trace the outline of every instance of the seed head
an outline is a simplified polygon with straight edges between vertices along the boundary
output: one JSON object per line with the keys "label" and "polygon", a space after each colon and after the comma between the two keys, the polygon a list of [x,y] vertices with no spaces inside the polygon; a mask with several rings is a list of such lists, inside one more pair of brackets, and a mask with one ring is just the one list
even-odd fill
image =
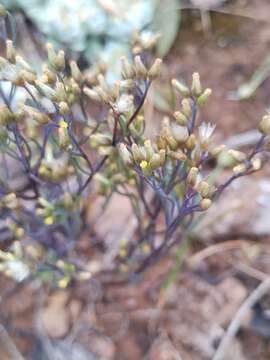
{"label": "seed head", "polygon": [[175,111],[173,115],[178,124],[182,126],[186,126],[188,122],[188,120],[186,116],[180,111]]}
{"label": "seed head", "polygon": [[158,77],[159,77],[161,69],[162,60],[158,58],[154,61],[154,62],[149,71],[148,70],[148,75],[149,79],[154,79]]}
{"label": "seed head", "polygon": [[135,76],[135,70],[133,66],[129,63],[128,59],[124,56],[119,60],[121,60],[122,70],[121,72],[123,79],[133,79]]}
{"label": "seed head", "polygon": [[190,118],[192,114],[192,110],[190,102],[188,99],[183,99],[181,103],[182,107],[182,113],[188,118]]}
{"label": "seed head", "polygon": [[124,163],[124,164],[129,165],[132,163],[132,158],[131,154],[127,148],[125,144],[121,143],[119,145],[119,153]]}
{"label": "seed head", "polygon": [[190,97],[190,92],[189,88],[182,83],[175,79],[174,78],[171,82],[173,87],[184,97]]}
{"label": "seed head", "polygon": [[268,115],[264,115],[261,121],[259,122],[258,127],[259,131],[263,134],[265,135],[269,135],[270,133],[270,114],[266,114]]}
{"label": "seed head", "polygon": [[202,91],[202,87],[201,85],[199,73],[195,72],[192,76],[192,82],[191,91],[194,96],[199,97],[201,95]]}
{"label": "seed head", "polygon": [[187,177],[187,181],[188,185],[191,185],[189,186],[194,187],[196,185],[197,181],[198,173],[199,173],[199,169],[196,167],[192,167],[189,172]]}
{"label": "seed head", "polygon": [[200,202],[200,206],[202,210],[208,210],[212,204],[212,203],[211,199],[206,198],[204,199]]}
{"label": "seed head", "polygon": [[209,88],[207,88],[199,97],[197,100],[197,104],[200,106],[204,106],[207,102],[212,93],[212,90]]}
{"label": "seed head", "polygon": [[141,59],[142,58],[138,55],[136,55],[134,60],[135,66],[136,75],[139,77],[145,78],[147,75],[147,70]]}
{"label": "seed head", "polygon": [[230,149],[229,151],[228,149],[228,154],[237,162],[241,162],[245,161],[247,157],[245,153],[235,150]]}

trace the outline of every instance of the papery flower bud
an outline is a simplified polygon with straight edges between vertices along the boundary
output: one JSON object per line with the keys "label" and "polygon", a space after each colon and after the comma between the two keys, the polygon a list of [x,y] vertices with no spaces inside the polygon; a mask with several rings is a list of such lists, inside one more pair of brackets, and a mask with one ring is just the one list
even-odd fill
{"label": "papery flower bud", "polygon": [[54,69],[60,72],[62,72],[65,68],[65,54],[63,50],[58,51],[58,53],[56,53],[52,44],[50,43],[47,44],[47,48],[48,58],[49,62]]}
{"label": "papery flower bud", "polygon": [[186,116],[181,112],[179,111],[175,111],[173,115],[178,124],[182,126],[186,126],[188,122],[188,120]]}
{"label": "papery flower bud", "polygon": [[210,88],[206,88],[208,89],[205,89],[203,93],[201,94],[197,100],[197,104],[200,106],[202,106],[206,104],[208,100],[212,93],[212,90]]}
{"label": "papery flower bud", "polygon": [[19,75],[23,80],[31,85],[34,85],[37,78],[35,74],[32,72],[25,70],[21,70],[19,74]]}
{"label": "papery flower bud", "polygon": [[11,62],[11,63],[15,63],[16,51],[12,40],[8,39],[7,41],[6,39],[6,56],[7,60]]}
{"label": "papery flower bud", "polygon": [[222,144],[222,145],[217,146],[210,150],[210,153],[213,157],[217,157],[218,156],[226,149],[226,145]]}
{"label": "papery flower bud", "polygon": [[261,159],[259,158],[254,158],[253,160],[252,158],[252,162],[251,160],[253,170],[257,171],[261,169],[262,165]]}
{"label": "papery flower bud", "polygon": [[151,158],[150,162],[149,160],[149,165],[152,170],[154,170],[161,166],[161,159],[159,154],[155,153]]}
{"label": "papery flower bud", "polygon": [[192,167],[189,171],[187,178],[187,184],[191,186],[192,187],[194,187],[196,185],[197,181],[197,179],[199,171],[197,167]]}
{"label": "papery flower bud", "polygon": [[105,104],[110,102],[111,99],[109,94],[100,86],[96,86],[94,89],[98,94],[100,98]]}
{"label": "papery flower bud", "polygon": [[67,148],[70,144],[70,140],[67,129],[68,128],[60,127],[58,129],[58,135],[59,147],[62,149],[67,149]]}
{"label": "papery flower bud", "polygon": [[196,146],[192,153],[192,158],[193,162],[192,163],[195,167],[198,162],[199,164],[202,158],[202,148],[201,150],[200,146]]}
{"label": "papery flower bud", "polygon": [[100,96],[96,90],[95,89],[91,89],[87,87],[84,87],[83,90],[84,94],[90,98],[90,99],[94,101],[99,102],[102,100]]}
{"label": "papery flower bud", "polygon": [[70,80],[70,88],[71,92],[75,95],[79,95],[81,93],[81,89],[78,83],[72,78]]}
{"label": "papery flower bud", "polygon": [[43,113],[32,107],[25,105],[22,106],[22,111],[32,118],[40,124],[45,124],[49,122],[50,120],[49,116],[47,114]]}
{"label": "papery flower bud", "polygon": [[145,148],[142,147],[137,145],[136,143],[133,143],[131,149],[133,157],[136,163],[137,162],[141,162],[141,161],[146,159],[146,152]]}
{"label": "papery flower bud", "polygon": [[21,57],[22,56],[17,55],[15,58],[16,62],[16,66],[17,64],[18,66],[23,68],[25,70],[34,74],[36,74],[35,70],[32,67],[28,62]]}
{"label": "papery flower bud", "polygon": [[18,208],[19,206],[19,200],[17,198],[15,193],[10,193],[6,195],[1,199],[1,201],[5,207],[7,207],[9,209],[14,210]]}
{"label": "papery flower bud", "polygon": [[129,89],[133,88],[134,84],[134,81],[131,79],[125,79],[127,80],[123,80],[119,82],[120,89],[124,91],[125,90],[131,90]]}
{"label": "papery flower bud", "polygon": [[247,158],[246,154],[242,152],[235,150],[231,150],[233,149],[229,150],[228,149],[228,153],[235,161],[240,162],[242,162],[246,160]]}
{"label": "papery flower bud", "polygon": [[55,99],[57,94],[55,90],[51,87],[46,84],[45,84],[39,80],[37,80],[36,79],[35,84],[38,89],[44,96],[49,98],[50,99]]}
{"label": "papery flower bud", "polygon": [[97,77],[98,82],[100,87],[107,93],[110,91],[109,87],[107,83],[103,74],[98,74]]}
{"label": "papery flower bud", "polygon": [[160,158],[161,166],[163,166],[166,160],[166,151],[164,149],[160,149],[162,150],[159,150],[159,154]]}
{"label": "papery flower bud", "polygon": [[192,82],[191,91],[194,96],[199,97],[201,95],[202,91],[202,87],[201,85],[199,73],[195,72],[192,76]]}
{"label": "papery flower bud", "polygon": [[173,150],[177,149],[178,145],[178,143],[174,137],[171,135],[167,134],[163,137],[165,138],[168,145],[171,150]]}
{"label": "papery flower bud", "polygon": [[127,148],[127,146],[125,144],[121,143],[119,145],[119,153],[124,163],[124,164],[129,165],[132,163],[132,158],[131,154]]}
{"label": "papery flower bud", "polygon": [[136,75],[139,77],[145,78],[147,75],[147,70],[145,66],[142,61],[140,56],[135,56],[134,63],[135,63],[135,67]]}
{"label": "papery flower bud", "polygon": [[120,81],[116,81],[112,88],[111,89],[110,93],[113,101],[115,102],[119,97],[120,95]]}
{"label": "papery flower bud", "polygon": [[192,110],[190,102],[188,99],[183,99],[181,103],[182,107],[182,111],[184,115],[188,118],[190,118],[192,114]]}
{"label": "papery flower bud", "polygon": [[153,64],[148,72],[148,76],[151,80],[156,78],[159,77],[161,69],[162,60],[158,58],[154,61],[154,64]]}
{"label": "papery flower bud", "polygon": [[146,152],[146,160],[149,161],[151,161],[149,160],[153,157],[154,153],[154,149],[153,148],[150,140],[146,140],[144,143],[144,147]]}
{"label": "papery flower bud", "polygon": [[166,141],[163,136],[157,136],[156,140],[156,144],[159,150],[160,149],[166,149],[167,145]]}
{"label": "papery flower bud", "polygon": [[188,138],[185,144],[185,147],[189,150],[193,150],[196,146],[196,138],[194,134],[191,134]]}
{"label": "papery flower bud", "polygon": [[201,181],[197,186],[197,190],[203,198],[205,198],[209,197],[210,189],[210,185],[205,181]]}
{"label": "papery flower bud", "polygon": [[81,72],[76,62],[76,61],[71,60],[73,61],[70,61],[70,65],[71,75],[74,80],[80,84],[82,83],[83,79],[82,73]]}
{"label": "papery flower bud", "polygon": [[139,147],[136,143],[133,143],[131,147],[132,154],[135,161],[138,162],[142,161],[141,153]]}
{"label": "papery flower bud", "polygon": [[5,126],[15,121],[16,118],[14,113],[5,105],[0,105],[0,125],[4,125]]}
{"label": "papery flower bud", "polygon": [[60,50],[57,54],[57,56],[54,63],[54,67],[55,67],[57,71],[61,72],[64,71],[65,67],[65,52],[62,50]]}
{"label": "papery flower bud", "polygon": [[120,58],[121,62],[121,67],[122,65],[121,73],[123,78],[126,79],[133,79],[135,76],[135,70],[133,66],[129,63],[128,59],[124,56]]}
{"label": "papery flower bud", "polygon": [[188,139],[189,135],[188,128],[184,126],[181,126],[177,124],[172,124],[171,127],[171,131],[173,136],[176,140],[177,142],[182,144],[186,142]]}
{"label": "papery flower bud", "polygon": [[240,164],[234,167],[233,170],[234,174],[239,174],[243,173],[247,170],[247,166],[243,163],[241,164]]}
{"label": "papery flower bud", "polygon": [[56,74],[51,70],[49,68],[47,64],[44,64],[42,67],[43,73],[45,77],[46,75],[46,80],[47,80],[46,82],[50,84],[54,84],[57,80]]}
{"label": "papery flower bud", "polygon": [[69,113],[70,109],[68,104],[66,102],[62,101],[59,104],[59,111],[61,115],[65,115]]}
{"label": "papery flower bud", "polygon": [[170,157],[175,160],[181,161],[185,161],[187,158],[187,157],[181,149],[176,150],[178,151],[170,151],[169,154]]}
{"label": "papery flower bud", "polygon": [[55,94],[53,98],[53,100],[58,101],[56,102],[64,101],[68,101],[68,96],[65,85],[61,81],[57,81],[54,88]]}
{"label": "papery flower bud", "polygon": [[173,78],[171,82],[173,87],[184,97],[190,97],[190,92],[189,88],[177,80]]}
{"label": "papery flower bud", "polygon": [[200,203],[200,206],[202,210],[206,210],[209,209],[212,204],[212,200],[207,198],[203,199]]}
{"label": "papery flower bud", "polygon": [[270,133],[270,114],[266,114],[268,115],[264,115],[262,119],[259,123],[258,125],[258,129],[261,133],[265,135],[269,135]]}

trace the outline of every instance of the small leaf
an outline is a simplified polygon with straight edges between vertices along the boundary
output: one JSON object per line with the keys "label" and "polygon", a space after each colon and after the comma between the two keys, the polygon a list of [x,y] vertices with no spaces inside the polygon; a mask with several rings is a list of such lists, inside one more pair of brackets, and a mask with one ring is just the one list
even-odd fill
{"label": "small leaf", "polygon": [[157,46],[158,56],[163,57],[168,53],[172,46],[174,42],[177,35],[180,23],[181,16],[180,9],[180,0],[170,0],[162,1],[164,0],[159,0],[157,4],[154,20],[154,30],[160,33],[161,37]]}

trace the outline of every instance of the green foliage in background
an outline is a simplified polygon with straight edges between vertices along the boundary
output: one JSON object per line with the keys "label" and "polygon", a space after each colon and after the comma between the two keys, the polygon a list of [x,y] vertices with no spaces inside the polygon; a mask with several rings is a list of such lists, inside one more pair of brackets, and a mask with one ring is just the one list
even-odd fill
{"label": "green foliage in background", "polygon": [[143,42],[147,43],[154,32],[163,34],[159,42],[157,49],[160,57],[166,55],[173,43],[178,30],[180,21],[179,0],[169,0],[165,1],[155,0],[78,0],[74,1],[60,0],[5,0],[4,5],[11,9],[21,9],[25,14],[48,40],[53,42],[57,45],[65,46],[69,49],[76,52],[82,52],[85,59],[90,63],[92,63],[101,58],[112,66],[119,67],[116,60],[122,55],[130,54],[132,42],[136,33],[140,33]]}

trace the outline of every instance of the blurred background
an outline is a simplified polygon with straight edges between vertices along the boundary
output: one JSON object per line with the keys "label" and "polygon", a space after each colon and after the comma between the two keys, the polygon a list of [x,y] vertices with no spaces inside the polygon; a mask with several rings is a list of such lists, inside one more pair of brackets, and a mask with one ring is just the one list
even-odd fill
{"label": "blurred background", "polygon": [[[212,359],[219,340],[242,302],[256,285],[270,275],[270,178],[269,164],[258,175],[239,180],[213,208],[192,235],[192,242],[186,249],[180,248],[149,270],[141,282],[122,285],[119,281],[93,279],[62,290],[42,288],[30,281],[16,284],[0,275],[0,322],[4,326],[0,335],[0,359],[108,359],[191,360]],[[257,141],[256,124],[270,104],[270,2],[266,0],[53,0],[6,0],[2,2],[16,18],[18,30],[18,46],[27,59],[38,68],[46,55],[44,44],[49,41],[66,50],[68,56],[77,59],[82,68],[94,67],[97,62],[104,62],[110,69],[106,79],[111,82],[119,77],[119,57],[123,55],[131,56],[134,45],[144,47],[152,38],[159,38],[153,54],[164,59],[161,77],[152,87],[145,111],[150,133],[157,128],[161,117],[167,114],[172,101],[170,79],[175,78],[188,82],[194,71],[199,71],[203,85],[213,89],[213,97],[201,116],[203,120],[217,123],[217,136],[232,147],[247,149]],[[270,297],[265,296],[249,313],[225,358],[239,360],[270,359]],[[117,236],[119,229],[125,227],[125,220],[119,214],[119,208],[124,209],[125,204],[112,204],[106,226]]]}

